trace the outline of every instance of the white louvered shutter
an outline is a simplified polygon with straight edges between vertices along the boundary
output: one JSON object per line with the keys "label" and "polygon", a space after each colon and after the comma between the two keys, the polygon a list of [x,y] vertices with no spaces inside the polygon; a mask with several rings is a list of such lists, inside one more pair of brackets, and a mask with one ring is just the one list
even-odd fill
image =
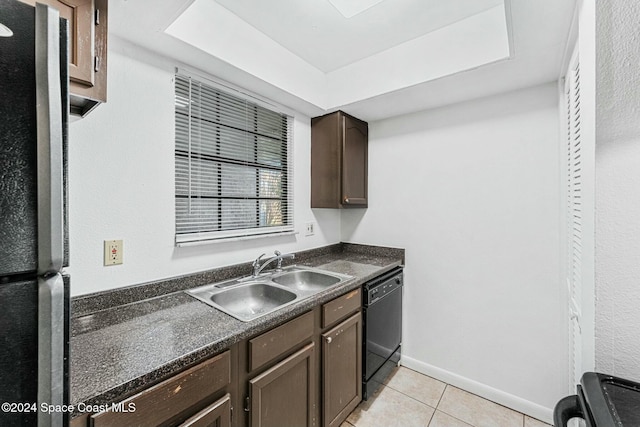
{"label": "white louvered shutter", "polygon": [[571,60],[565,83],[565,89],[567,117],[565,161],[566,171],[566,196],[567,204],[566,208],[567,246],[567,282],[569,293],[569,328],[571,361],[574,383],[579,381],[582,375],[582,360],[581,356],[582,342],[581,322],[582,280],[583,269],[582,262],[583,238],[583,172],[580,101],[580,70],[579,59],[576,54]]}

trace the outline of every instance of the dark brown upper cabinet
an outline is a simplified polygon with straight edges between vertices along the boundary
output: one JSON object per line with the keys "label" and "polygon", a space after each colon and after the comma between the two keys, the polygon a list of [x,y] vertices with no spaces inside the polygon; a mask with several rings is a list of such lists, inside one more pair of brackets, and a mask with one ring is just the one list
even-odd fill
{"label": "dark brown upper cabinet", "polygon": [[324,116],[313,118],[311,122],[311,208],[367,208],[368,156],[368,124],[341,111],[338,111]]}
{"label": "dark brown upper cabinet", "polygon": [[[102,102],[106,102],[107,88],[107,22],[108,0],[37,0],[38,2],[43,3],[55,8],[60,12],[60,16],[68,20],[69,36],[69,55],[70,99],[71,113],[75,115],[84,116]],[[36,0],[20,0],[35,6]]]}

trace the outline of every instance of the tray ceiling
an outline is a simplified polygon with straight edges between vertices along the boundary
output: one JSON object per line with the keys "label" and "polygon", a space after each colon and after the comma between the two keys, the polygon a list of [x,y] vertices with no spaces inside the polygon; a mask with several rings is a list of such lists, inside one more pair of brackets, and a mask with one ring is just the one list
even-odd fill
{"label": "tray ceiling", "polygon": [[257,1],[253,0],[215,0],[221,5],[255,28],[316,68],[326,73],[391,48],[502,4],[502,0],[404,0],[364,1],[363,6],[373,3],[373,6],[350,18],[343,16],[334,5],[342,3],[349,5],[360,3],[353,0],[314,0],[310,1],[284,0]]}
{"label": "tray ceiling", "polygon": [[557,80],[561,76],[562,66],[570,39],[572,19],[577,0],[365,0],[363,11],[347,18],[334,7],[333,0],[155,0],[151,9],[145,1],[111,0],[110,5],[110,37],[145,47],[170,59],[161,66],[184,67],[209,75],[310,116],[320,115],[338,108],[369,121],[464,101]]}

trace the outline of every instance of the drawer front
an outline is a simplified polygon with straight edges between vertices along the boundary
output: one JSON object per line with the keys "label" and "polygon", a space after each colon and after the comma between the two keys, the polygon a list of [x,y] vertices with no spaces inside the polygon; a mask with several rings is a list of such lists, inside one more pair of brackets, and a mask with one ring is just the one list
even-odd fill
{"label": "drawer front", "polygon": [[[124,410],[128,409],[132,412],[119,412],[105,411],[92,416],[92,426],[97,427],[148,426],[155,426],[162,425],[231,383],[230,351],[227,351],[210,359],[121,402],[121,406]],[[135,407],[135,411],[131,410]]]}
{"label": "drawer front", "polygon": [[327,303],[322,306],[322,327],[325,328],[329,326],[357,310],[359,310],[361,306],[361,290],[358,288],[350,292]]}
{"label": "drawer front", "polygon": [[218,427],[230,427],[231,423],[231,399],[229,394],[228,394],[212,404],[187,420],[178,426],[181,427],[209,427],[213,426]]}
{"label": "drawer front", "polygon": [[287,352],[304,341],[312,336],[314,328],[314,320],[312,312],[308,312],[270,331],[250,340],[248,344],[249,348],[249,372],[253,371],[268,363],[277,357]]}

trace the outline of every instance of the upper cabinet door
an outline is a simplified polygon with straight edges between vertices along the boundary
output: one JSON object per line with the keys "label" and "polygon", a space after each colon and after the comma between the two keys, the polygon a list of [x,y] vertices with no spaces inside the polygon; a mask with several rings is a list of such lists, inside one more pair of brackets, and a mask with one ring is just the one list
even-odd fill
{"label": "upper cabinet door", "polygon": [[312,119],[311,152],[311,208],[367,208],[367,194],[368,124],[341,111]]}
{"label": "upper cabinet door", "polygon": [[[87,86],[94,86],[93,62],[94,54],[94,0],[38,0],[38,2],[46,4],[58,10],[61,17],[67,19],[68,23],[69,37],[69,72],[70,80],[81,83]],[[23,0],[24,2],[35,5],[36,0]]]}
{"label": "upper cabinet door", "polygon": [[88,86],[94,86],[93,60],[94,56],[94,19],[95,13],[93,0],[45,0],[44,2],[58,9],[61,17],[66,18],[69,24],[69,71],[70,79]]}
{"label": "upper cabinet door", "polygon": [[107,26],[108,0],[20,0],[25,3],[35,5],[36,1],[46,4],[58,10],[61,17],[68,21],[69,47],[69,75],[70,109],[72,114],[84,116],[102,102],[106,102],[107,88]]}
{"label": "upper cabinet door", "polygon": [[367,207],[367,198],[368,176],[367,172],[368,164],[368,127],[366,123],[347,115],[343,115],[343,130],[344,134],[343,139],[342,188],[342,204],[348,206]]}

